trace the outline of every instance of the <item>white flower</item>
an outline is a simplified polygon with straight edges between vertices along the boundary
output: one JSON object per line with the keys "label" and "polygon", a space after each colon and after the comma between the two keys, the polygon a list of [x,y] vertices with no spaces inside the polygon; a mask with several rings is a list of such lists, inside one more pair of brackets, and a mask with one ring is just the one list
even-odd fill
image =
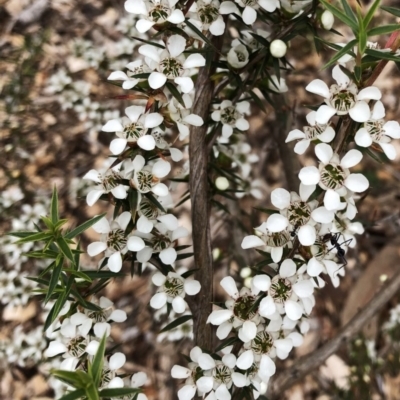
{"label": "white flower", "polygon": [[341,202],[341,197],[347,195],[347,189],[357,193],[363,192],[369,187],[369,183],[365,176],[361,174],[350,173],[349,168],[353,167],[361,161],[363,155],[360,151],[353,149],[348,151],[340,161],[338,155],[333,153],[332,147],[324,143],[320,143],[315,148],[316,155],[320,161],[319,168],[311,166],[302,168],[299,173],[300,181],[305,185],[314,188],[317,183],[322,189],[326,191],[324,197],[324,205],[327,210],[337,210],[345,208],[346,204]]}
{"label": "white flower", "polygon": [[297,129],[290,131],[286,140],[286,143],[297,139],[301,139],[295,144],[294,151],[298,154],[303,154],[307,149],[312,141],[318,140],[325,143],[330,143],[334,139],[335,135],[335,131],[330,125],[326,124],[320,124],[316,123],[316,111],[311,111],[306,117],[309,126],[303,127],[303,131]]}
{"label": "white flower", "polygon": [[173,24],[180,24],[185,20],[183,12],[179,9],[175,9],[175,6],[178,0],[155,0],[151,1],[147,0],[127,0],[125,3],[125,10],[130,13],[137,15],[143,15],[144,18],[139,19],[136,25],[137,30],[141,33],[148,31],[153,25],[165,23],[167,21]]}
{"label": "white flower", "polygon": [[131,89],[137,85],[137,84],[142,81],[146,79],[142,78],[136,78],[135,75],[146,73],[150,73],[151,69],[145,64],[144,64],[142,60],[137,60],[126,65],[126,67],[129,71],[126,73],[122,71],[114,71],[109,75],[108,80],[119,80],[123,81],[122,88],[125,89]]}
{"label": "white flower", "polygon": [[107,265],[112,272],[119,272],[122,267],[122,256],[128,251],[127,244],[128,239],[125,234],[125,230],[132,217],[130,212],[126,211],[121,214],[114,220],[110,224],[104,216],[100,221],[93,225],[93,229],[97,232],[102,234],[100,241],[94,242],[89,245],[87,249],[89,256],[93,257],[105,251],[105,256],[108,257],[108,261]]}
{"label": "white flower", "polygon": [[328,10],[326,10],[322,13],[321,18],[321,24],[323,28],[327,30],[331,30],[333,26],[334,22],[334,17],[332,13]]}
{"label": "white flower", "polygon": [[288,90],[288,88],[286,84],[286,80],[284,78],[280,77],[279,82],[276,75],[271,75],[269,80],[268,81],[268,88],[272,91],[279,93],[286,93]]}
{"label": "white flower", "polygon": [[102,130],[106,132],[115,132],[119,138],[112,141],[110,145],[110,150],[112,154],[117,155],[121,153],[125,150],[127,144],[137,143],[140,148],[149,151],[155,149],[155,141],[152,135],[147,135],[148,129],[157,127],[162,123],[164,118],[161,114],[157,113],[144,114],[145,108],[141,106],[131,106],[125,109],[125,112],[128,118],[124,118],[121,123],[119,120],[115,119],[109,121],[103,126]]}
{"label": "white flower", "polygon": [[176,313],[180,314],[184,312],[186,308],[186,302],[183,300],[186,294],[191,295],[195,295],[199,292],[201,287],[199,282],[196,280],[186,279],[177,273],[171,272],[166,276],[159,272],[157,272],[152,276],[152,281],[155,285],[160,287],[155,295],[151,298],[150,303],[151,307],[158,309],[162,308],[167,302],[172,304],[173,309]]}
{"label": "white flower", "polygon": [[391,121],[385,122],[383,119],[385,115],[385,111],[383,105],[380,101],[377,101],[374,106],[370,120],[366,121],[361,128],[357,131],[354,139],[357,144],[362,147],[368,147],[375,143],[379,145],[390,160],[394,160],[396,157],[396,148],[390,143],[391,139],[400,139],[400,124],[396,121]]}
{"label": "white flower", "polygon": [[[197,19],[190,19],[190,22],[199,28],[200,31],[209,30],[213,36],[220,36],[224,33],[225,29],[225,23],[222,16],[220,14],[220,9],[221,3],[217,0],[199,0],[194,2],[190,10]],[[188,29],[192,35],[193,32],[197,36],[188,26]]]}
{"label": "white flower", "polygon": [[228,53],[227,58],[228,63],[234,68],[235,68],[239,69],[243,67],[248,63],[249,59],[249,54],[247,48],[243,44],[239,44],[233,47],[232,47]]}
{"label": "white flower", "polygon": [[277,58],[281,58],[285,56],[287,50],[287,46],[286,43],[279,39],[275,39],[277,40],[273,40],[270,45],[270,52],[273,57]]}
{"label": "white flower", "polygon": [[243,21],[248,25],[252,25],[256,21],[257,17],[257,11],[260,7],[266,11],[273,13],[280,5],[278,0],[255,0],[249,1],[239,0],[235,0],[239,6],[244,7],[242,15]]}
{"label": "white flower", "polygon": [[220,109],[213,112],[211,116],[214,121],[223,123],[222,132],[223,137],[228,138],[232,135],[234,128],[236,128],[242,131],[249,129],[249,125],[248,121],[244,117],[244,115],[249,113],[250,103],[246,101],[240,102],[235,105],[234,106],[230,100],[224,100],[219,106]]}
{"label": "white flower", "polygon": [[205,59],[201,54],[195,53],[190,54],[187,58],[182,54],[186,47],[186,42],[185,38],[179,35],[172,35],[167,42],[167,49],[163,50],[151,45],[146,44],[139,48],[139,53],[147,57],[153,70],[148,79],[150,87],[154,89],[162,88],[168,79],[173,80],[179,87],[183,93],[189,93],[194,87],[193,81],[190,77],[190,70],[194,68],[205,66]]}
{"label": "white flower", "polygon": [[319,79],[314,80],[305,88],[310,92],[317,94],[325,98],[326,105],[321,105],[317,111],[315,121],[320,124],[326,124],[332,116],[336,114],[340,116],[349,114],[352,119],[357,122],[367,122],[370,118],[371,112],[368,104],[368,100],[380,100],[381,96],[381,91],[377,88],[372,86],[364,88],[359,92],[357,87],[341,69],[338,65],[333,68],[332,75],[337,83],[333,85],[329,88],[326,83]]}

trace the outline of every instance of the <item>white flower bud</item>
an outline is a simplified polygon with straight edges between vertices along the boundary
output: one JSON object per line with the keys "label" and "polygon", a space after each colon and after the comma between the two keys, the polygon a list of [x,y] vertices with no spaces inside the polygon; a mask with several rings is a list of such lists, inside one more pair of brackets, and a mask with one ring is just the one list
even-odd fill
{"label": "white flower bud", "polygon": [[325,10],[321,16],[321,23],[323,28],[327,30],[331,30],[333,26],[334,22],[334,17],[332,13],[330,11],[326,10]]}
{"label": "white flower bud", "polygon": [[227,60],[230,65],[235,68],[241,68],[245,66],[248,62],[249,60],[249,54],[246,47],[242,44],[240,44],[230,49],[227,56]]}
{"label": "white flower bud", "polygon": [[282,40],[278,39],[273,41],[272,41],[270,45],[270,52],[272,56],[276,58],[280,58],[284,56],[286,53],[287,49],[287,45]]}
{"label": "white flower bud", "polygon": [[215,180],[215,184],[217,188],[218,189],[222,191],[226,190],[229,186],[229,182],[227,178],[223,177],[219,177]]}

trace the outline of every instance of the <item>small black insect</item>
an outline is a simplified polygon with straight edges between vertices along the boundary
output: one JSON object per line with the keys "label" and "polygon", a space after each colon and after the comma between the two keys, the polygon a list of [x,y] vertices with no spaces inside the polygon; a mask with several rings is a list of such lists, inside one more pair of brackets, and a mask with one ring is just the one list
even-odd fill
{"label": "small black insect", "polygon": [[295,225],[293,229],[290,233],[291,238],[294,238],[297,234],[300,227],[300,225]]}
{"label": "small black insect", "polygon": [[343,265],[344,268],[347,264],[347,261],[345,257],[345,251],[341,246],[345,245],[349,245],[353,239],[349,239],[341,243],[338,243],[340,236],[342,235],[341,232],[331,233],[325,234],[322,239],[324,243],[329,241],[333,246],[332,248],[328,250],[328,252],[334,249],[336,249],[337,253],[336,254],[339,260]]}

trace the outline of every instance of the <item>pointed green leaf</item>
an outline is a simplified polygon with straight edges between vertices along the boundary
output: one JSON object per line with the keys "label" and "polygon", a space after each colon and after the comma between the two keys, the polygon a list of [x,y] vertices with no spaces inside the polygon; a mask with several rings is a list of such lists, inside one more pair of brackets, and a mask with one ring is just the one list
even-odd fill
{"label": "pointed green leaf", "polygon": [[153,46],[156,47],[163,49],[166,47],[161,44],[154,42],[149,41],[142,38],[136,37],[137,36],[132,36],[132,38],[140,42],[142,42]]}
{"label": "pointed green leaf", "polygon": [[235,336],[233,337],[231,337],[224,340],[220,344],[215,350],[215,354],[216,353],[220,351],[226,347],[234,344],[240,340]]}
{"label": "pointed green leaf", "polygon": [[395,31],[396,31],[400,30],[400,24],[393,24],[389,25],[386,25],[373,28],[367,31],[367,36],[376,36],[380,35],[389,34]]}
{"label": "pointed green leaf", "polygon": [[135,220],[136,213],[138,208],[139,198],[139,194],[137,190],[131,189],[128,193],[128,199],[130,208],[131,216],[132,214],[132,219]]}
{"label": "pointed green leaf", "polygon": [[72,392],[68,393],[60,398],[59,400],[74,400],[81,399],[85,394],[85,390],[83,389],[79,389]]}
{"label": "pointed green leaf", "polygon": [[92,384],[85,388],[85,393],[88,400],[100,400],[98,389]]}
{"label": "pointed green leaf", "polygon": [[52,273],[49,284],[48,291],[46,297],[44,301],[46,304],[50,299],[50,298],[54,291],[58,283],[60,278],[60,274],[61,274],[64,261],[64,257],[60,256],[56,261],[56,265],[52,272]]}
{"label": "pointed green leaf", "polygon": [[171,93],[173,97],[177,99],[180,104],[184,107],[185,107],[185,104],[181,94],[178,90],[175,85],[170,82],[166,81],[165,85]]}
{"label": "pointed green leaf", "polygon": [[352,9],[350,5],[349,4],[348,0],[341,0],[341,3],[346,15],[350,18],[355,22],[357,22],[357,18]]}
{"label": "pointed green leaf", "polygon": [[196,268],[193,268],[195,269],[191,269],[180,275],[182,276],[182,277],[186,279],[187,278],[194,274],[194,273],[200,269]]}
{"label": "pointed green leaf", "polygon": [[107,214],[104,213],[95,217],[94,217],[80,225],[65,235],[65,238],[70,239],[72,239],[79,235],[88,229],[101,219]]}
{"label": "pointed green leaf", "polygon": [[104,389],[99,392],[99,395],[103,398],[108,398],[113,397],[124,396],[141,392],[141,390],[137,388],[112,388],[110,389]]}
{"label": "pointed green leaf", "polygon": [[54,186],[52,195],[50,211],[50,215],[52,223],[55,224],[59,221],[59,210],[58,195],[57,191],[56,186]]}
{"label": "pointed green leaf", "polygon": [[45,216],[40,216],[41,221],[42,220],[49,230],[53,230],[54,228],[54,224],[51,219]]}
{"label": "pointed green leaf", "polygon": [[51,370],[51,374],[61,381],[73,386],[77,388],[84,388],[87,386],[89,386],[92,381],[90,376],[86,372],[79,370],[74,371],[58,370]]}
{"label": "pointed green leaf", "polygon": [[350,52],[357,43],[357,40],[355,39],[351,41],[339,51],[335,54],[335,55],[328,63],[324,65],[322,69],[325,69],[329,67],[335,63],[344,55]]}
{"label": "pointed green leaf", "polygon": [[63,270],[65,271],[63,272],[68,273],[81,279],[88,282],[92,282],[92,280],[88,275],[81,271],[80,271],[73,269],[67,268]]}
{"label": "pointed green leaf", "polygon": [[50,232],[46,231],[45,232],[41,232],[35,233],[20,239],[14,243],[19,244],[40,241],[46,241],[52,238],[53,236],[54,235]]}
{"label": "pointed green leaf", "polygon": [[393,15],[397,17],[400,17],[400,8],[392,7],[390,7],[382,6],[381,9],[392,14]]}
{"label": "pointed green leaf", "polygon": [[367,28],[368,26],[375,14],[377,9],[379,6],[381,2],[381,0],[375,0],[368,11],[365,17],[363,23],[364,23],[364,27]]}
{"label": "pointed green leaf", "polygon": [[160,333],[166,332],[175,328],[178,326],[179,326],[192,319],[193,319],[193,316],[191,315],[185,315],[183,316],[178,318],[172,322],[170,323],[160,330]]}
{"label": "pointed green leaf", "polygon": [[62,253],[73,263],[75,262],[74,257],[72,251],[69,246],[65,239],[63,237],[59,237],[56,241]]}
{"label": "pointed green leaf", "polygon": [[160,202],[156,199],[152,193],[145,193],[144,196],[158,208],[162,211],[166,213],[165,209],[163,207]]}
{"label": "pointed green leaf", "polygon": [[384,59],[385,60],[393,61],[398,62],[400,61],[400,57],[396,56],[390,51],[380,50],[370,49],[366,49],[365,54],[372,56],[380,60]]}
{"label": "pointed green leaf", "polygon": [[108,279],[112,278],[121,277],[127,275],[121,272],[115,273],[111,271],[87,271],[83,270],[80,272],[82,272],[91,279],[93,280],[96,279]]}
{"label": "pointed green leaf", "polygon": [[96,353],[93,359],[93,362],[89,364],[89,373],[93,379],[94,382],[97,387],[99,387],[104,363],[104,357],[106,345],[106,335],[104,335],[100,343]]}

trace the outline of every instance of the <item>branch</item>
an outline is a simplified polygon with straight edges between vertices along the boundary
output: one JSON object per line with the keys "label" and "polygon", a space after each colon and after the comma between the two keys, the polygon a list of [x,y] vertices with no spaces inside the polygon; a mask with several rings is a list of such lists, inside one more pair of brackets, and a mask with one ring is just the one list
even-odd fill
{"label": "branch", "polygon": [[400,270],[388,283],[384,285],[375,297],[369,302],[365,308],[344,326],[336,337],[309,355],[303,357],[296,361],[294,365],[281,373],[277,377],[270,386],[269,391],[270,400],[281,398],[283,392],[297,382],[303,378],[316,368],[323,364],[326,359],[337,351],[342,344],[346,343],[353,338],[374,315],[396,294],[400,287]]}
{"label": "branch", "polygon": [[[203,123],[200,127],[192,126],[190,136],[189,150],[190,164],[190,178],[189,182],[191,201],[192,223],[192,231],[195,265],[199,270],[196,275],[201,285],[202,289],[196,298],[192,308],[194,337],[195,344],[205,349],[212,349],[212,329],[207,319],[212,310],[213,292],[213,266],[209,218],[211,205],[210,204],[208,181],[208,151],[206,139],[207,125]],[[203,67],[199,72],[196,83],[194,104],[192,109],[193,113],[201,116],[205,122],[208,118],[209,109],[213,96],[214,84],[210,77],[214,72],[214,68]],[[222,47],[222,37],[213,38],[213,43],[218,50]]]}

